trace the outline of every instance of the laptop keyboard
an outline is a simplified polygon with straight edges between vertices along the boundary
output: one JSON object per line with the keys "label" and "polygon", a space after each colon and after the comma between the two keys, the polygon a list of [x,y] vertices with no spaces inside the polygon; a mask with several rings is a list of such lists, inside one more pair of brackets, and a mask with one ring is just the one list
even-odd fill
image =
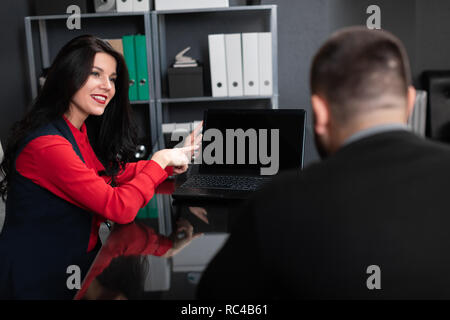
{"label": "laptop keyboard", "polygon": [[193,175],[180,187],[185,188],[214,189],[236,190],[239,191],[253,191],[259,189],[263,184],[268,182],[271,178],[262,177],[234,176]]}

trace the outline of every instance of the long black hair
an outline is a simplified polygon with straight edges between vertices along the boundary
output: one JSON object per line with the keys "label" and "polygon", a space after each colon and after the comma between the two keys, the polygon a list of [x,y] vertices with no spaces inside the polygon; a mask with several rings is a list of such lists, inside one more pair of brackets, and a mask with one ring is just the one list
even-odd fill
{"label": "long black hair", "polygon": [[132,121],[131,108],[128,97],[129,83],[129,74],[123,56],[112,48],[108,43],[92,35],[83,35],[73,39],[60,50],[48,72],[46,80],[40,93],[23,119],[15,123],[12,128],[5,149],[4,157],[1,167],[4,177],[0,184],[0,194],[5,201],[14,168],[14,164],[18,149],[25,138],[36,129],[62,117],[69,108],[70,102],[75,93],[85,84],[92,70],[95,54],[101,52],[106,53],[115,58],[117,64],[116,68],[117,78],[115,83],[116,89],[114,96],[101,116],[91,116],[85,121],[90,142],[96,155],[105,167],[105,174],[111,177],[113,182],[115,177],[127,162],[131,161],[135,152],[136,144],[136,128]]}

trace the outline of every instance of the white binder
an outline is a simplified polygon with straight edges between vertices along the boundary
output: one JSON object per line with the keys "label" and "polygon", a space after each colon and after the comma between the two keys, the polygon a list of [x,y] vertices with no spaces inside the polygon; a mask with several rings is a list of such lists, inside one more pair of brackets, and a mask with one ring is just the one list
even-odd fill
{"label": "white binder", "polygon": [[272,54],[272,34],[269,32],[262,33],[258,33],[259,70],[260,84],[260,95],[273,95],[273,77]]}
{"label": "white binder", "polygon": [[242,33],[242,41],[243,75],[243,79],[244,95],[247,96],[255,95],[259,95],[259,75],[258,52],[258,33]]}
{"label": "white binder", "polygon": [[225,34],[212,34],[208,36],[209,51],[210,67],[211,75],[212,97],[224,97],[228,95],[227,83],[226,66],[225,41],[224,42]]}
{"label": "white binder", "polygon": [[242,62],[242,57],[241,36],[240,32],[235,34],[226,34],[225,37],[226,64],[227,68],[228,92],[228,96],[243,96],[243,85]]}
{"label": "white binder", "polygon": [[117,12],[129,12],[133,11],[133,0],[116,0],[116,4]]}
{"label": "white binder", "polygon": [[[150,0],[132,0],[132,5],[133,11],[149,11],[150,9]],[[121,0],[116,0],[119,1]]]}

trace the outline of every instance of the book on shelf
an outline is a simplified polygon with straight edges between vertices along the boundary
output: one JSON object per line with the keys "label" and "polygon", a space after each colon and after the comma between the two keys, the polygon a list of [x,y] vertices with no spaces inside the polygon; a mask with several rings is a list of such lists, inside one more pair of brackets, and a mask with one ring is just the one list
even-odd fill
{"label": "book on shelf", "polygon": [[115,50],[122,53],[123,55],[128,69],[130,85],[129,90],[129,101],[147,101],[149,98],[148,62],[146,41],[147,41],[146,36],[138,34],[139,35],[126,35],[121,38],[123,39],[117,39],[107,40]]}

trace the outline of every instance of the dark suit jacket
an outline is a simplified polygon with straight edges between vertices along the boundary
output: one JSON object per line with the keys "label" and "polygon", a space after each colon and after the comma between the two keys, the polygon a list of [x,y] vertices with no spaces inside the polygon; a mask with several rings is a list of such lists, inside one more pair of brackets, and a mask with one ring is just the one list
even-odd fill
{"label": "dark suit jacket", "polygon": [[[299,175],[291,173],[283,175],[246,205],[227,243],[210,264],[204,273],[198,288],[198,297],[211,299],[230,298],[269,298],[343,299],[450,298],[450,147],[424,140],[406,131],[392,131],[367,137],[344,147],[331,157],[307,168]],[[374,284],[378,278],[381,289],[368,289],[367,283]],[[367,269],[373,265],[380,267],[379,274]]]}

